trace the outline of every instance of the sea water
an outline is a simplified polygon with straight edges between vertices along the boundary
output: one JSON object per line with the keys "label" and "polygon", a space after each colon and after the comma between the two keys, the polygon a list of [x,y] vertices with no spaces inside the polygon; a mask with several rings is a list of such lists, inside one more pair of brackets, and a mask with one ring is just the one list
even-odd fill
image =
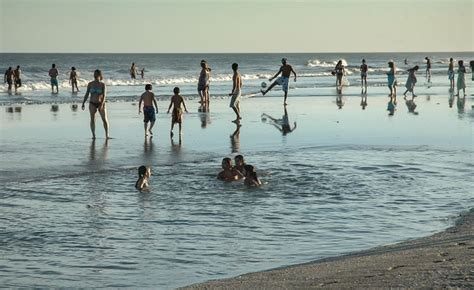
{"label": "sea water", "polygon": [[[192,95],[195,84],[190,83],[187,104],[190,113],[184,116],[183,137],[169,138],[170,116],[164,113],[169,103],[161,100],[153,138],[144,138],[142,118],[135,103],[142,85],[120,87],[110,98],[121,101],[107,103],[112,140],[104,140],[100,119],[97,120],[97,140],[90,140],[88,112],[75,109],[73,96],[61,91],[59,96],[50,96],[47,89],[23,91],[21,96],[42,104],[25,105],[7,101],[0,111],[1,186],[0,191],[0,283],[6,287],[150,287],[164,289],[332,256],[430,234],[450,226],[460,212],[473,206],[473,149],[472,128],[474,120],[471,97],[454,99],[452,107],[444,76],[440,73],[429,88],[420,76],[416,114],[410,113],[400,95],[394,116],[387,115],[386,87],[369,86],[368,106],[362,110],[360,88],[354,85],[343,92],[344,107],[340,110],[335,102],[336,93],[329,85],[325,87],[309,86],[290,90],[289,107],[282,107],[282,92],[277,89],[270,97],[242,98],[242,128],[229,121],[235,118],[226,98],[213,97],[209,113],[198,112],[199,105]],[[222,158],[239,154],[243,154],[247,162],[255,166],[264,184],[261,188],[247,188],[241,183],[223,183],[216,180]],[[139,165],[152,166],[151,189],[150,193],[139,193],[133,188]],[[278,119],[286,115],[296,130],[285,135],[263,113]],[[193,59],[221,59],[221,63],[234,62],[226,55],[208,56],[196,55]],[[269,70],[278,68],[278,56],[272,56],[275,66],[267,64]],[[230,82],[222,81],[222,91],[229,90]],[[119,92],[123,87],[129,99],[121,98]],[[303,63],[296,71],[313,69]],[[175,85],[158,86],[159,91]],[[469,94],[473,88],[467,78]],[[56,103],[49,98],[62,99]]]}

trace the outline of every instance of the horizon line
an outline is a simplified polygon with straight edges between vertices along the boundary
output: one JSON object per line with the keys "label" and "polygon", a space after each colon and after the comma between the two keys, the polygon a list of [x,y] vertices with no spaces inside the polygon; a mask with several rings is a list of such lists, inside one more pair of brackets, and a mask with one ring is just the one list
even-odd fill
{"label": "horizon line", "polygon": [[474,51],[379,51],[375,52],[359,51],[354,52],[0,52],[0,54],[312,54],[342,54],[351,53],[355,54],[372,53],[376,54],[393,53],[474,53]]}

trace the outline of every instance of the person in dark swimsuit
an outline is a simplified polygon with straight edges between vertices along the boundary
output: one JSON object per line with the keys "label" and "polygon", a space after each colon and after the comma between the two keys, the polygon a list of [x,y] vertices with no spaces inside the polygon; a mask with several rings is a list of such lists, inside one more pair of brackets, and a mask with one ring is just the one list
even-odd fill
{"label": "person in dark swimsuit", "polygon": [[93,137],[91,138],[96,139],[95,130],[95,115],[98,110],[102,120],[105,131],[106,139],[109,139],[109,126],[106,109],[105,103],[106,97],[106,85],[102,81],[103,79],[101,71],[97,69],[94,72],[94,81],[88,83],[87,89],[83,101],[82,106],[82,110],[85,110],[85,103],[90,95],[89,107],[90,117],[90,126]]}

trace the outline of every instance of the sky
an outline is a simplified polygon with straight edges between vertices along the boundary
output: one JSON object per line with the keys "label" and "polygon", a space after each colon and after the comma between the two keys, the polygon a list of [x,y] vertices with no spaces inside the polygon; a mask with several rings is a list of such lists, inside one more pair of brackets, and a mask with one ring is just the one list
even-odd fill
{"label": "sky", "polygon": [[56,52],[145,53],[195,53],[296,52],[411,52],[474,51],[473,27],[474,23],[473,0],[273,0],[75,0],[0,0],[0,52],[39,52],[52,53]]}

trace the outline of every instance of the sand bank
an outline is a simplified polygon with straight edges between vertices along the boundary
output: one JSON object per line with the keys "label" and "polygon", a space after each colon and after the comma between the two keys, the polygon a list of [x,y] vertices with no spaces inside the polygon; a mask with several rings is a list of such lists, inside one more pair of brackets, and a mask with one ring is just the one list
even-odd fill
{"label": "sand bank", "polygon": [[462,214],[454,226],[444,231],[431,236],[376,248],[343,256],[319,260],[314,262],[261,272],[247,274],[228,279],[217,280],[189,286],[181,289],[298,289],[321,288],[388,288],[392,287],[413,288],[435,288],[456,287],[470,289],[474,288],[474,271],[472,267],[474,260],[474,208],[470,212]]}

